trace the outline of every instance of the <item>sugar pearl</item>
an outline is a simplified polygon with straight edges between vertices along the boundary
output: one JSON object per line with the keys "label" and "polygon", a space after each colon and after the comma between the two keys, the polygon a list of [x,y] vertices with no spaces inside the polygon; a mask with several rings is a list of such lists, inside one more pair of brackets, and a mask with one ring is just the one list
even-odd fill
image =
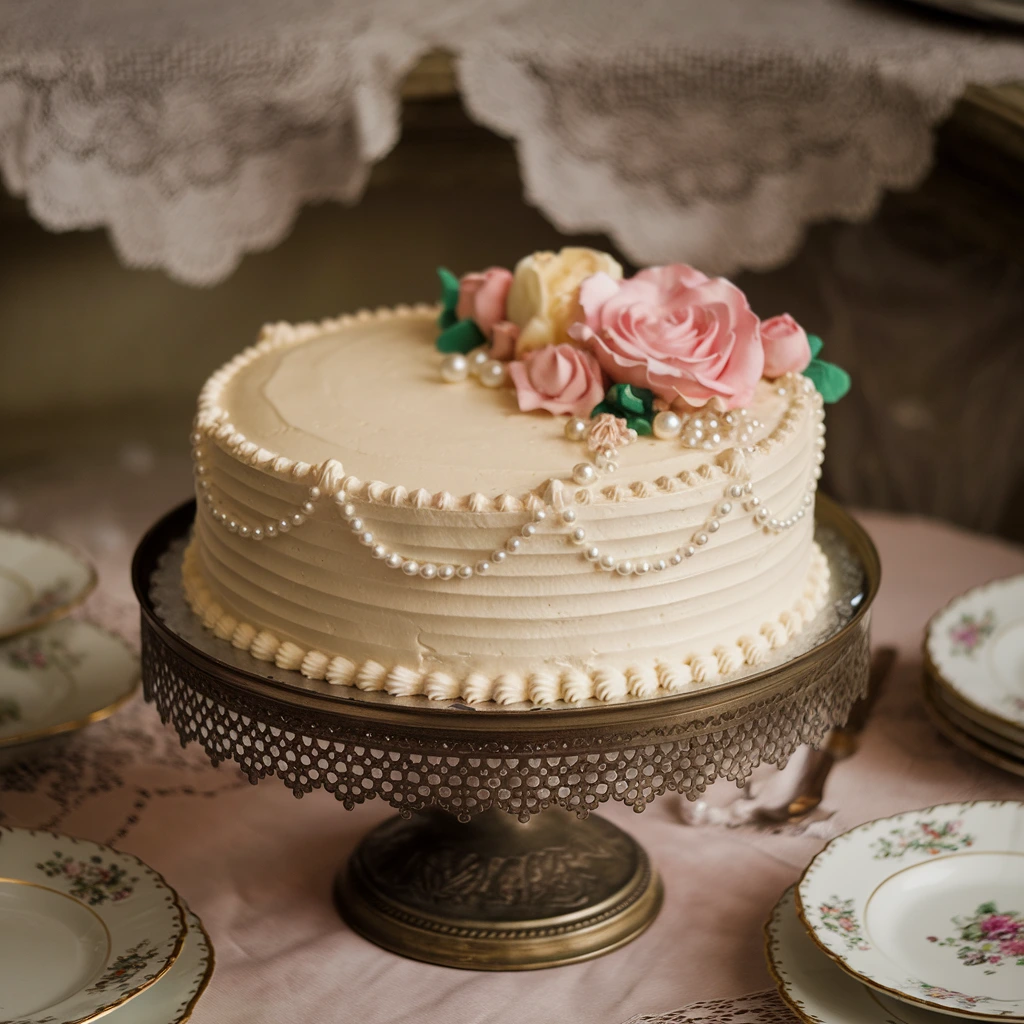
{"label": "sugar pearl", "polygon": [[465,356],[460,353],[453,353],[446,356],[442,361],[440,367],[440,374],[443,381],[453,383],[464,381],[469,373],[469,363]]}
{"label": "sugar pearl", "polygon": [[296,513],[291,516],[291,522],[293,526],[301,526],[305,521],[305,517],[300,513]]}
{"label": "sugar pearl", "polygon": [[228,520],[227,527],[228,531],[233,533],[237,532],[238,528],[238,523],[234,520]]}
{"label": "sugar pearl", "polygon": [[713,518],[707,522],[707,531],[711,533],[717,532],[720,528],[720,524],[719,520]]}
{"label": "sugar pearl", "polygon": [[708,537],[707,533],[703,532],[698,532],[693,539],[694,543],[699,546],[702,546],[708,542]]}
{"label": "sugar pearl", "polygon": [[669,561],[671,565],[677,565],[681,563],[683,559],[681,552],[676,552],[670,557]]}
{"label": "sugar pearl", "polygon": [[475,570],[476,573],[482,575],[490,571],[491,566],[489,562],[485,560],[482,560],[476,563]]}
{"label": "sugar pearl", "polygon": [[321,492],[320,488],[316,486],[312,486],[309,490],[309,498],[312,502],[318,500],[321,496]]}
{"label": "sugar pearl", "polygon": [[309,515],[313,514],[315,511],[315,507],[313,503],[308,501],[302,505],[303,512]]}
{"label": "sugar pearl", "polygon": [[627,559],[617,563],[616,570],[619,575],[626,576],[632,574],[633,570],[633,563]]}
{"label": "sugar pearl", "polygon": [[356,515],[356,509],[354,505],[350,503],[343,504],[342,513],[346,519],[353,519]]}
{"label": "sugar pearl", "polygon": [[536,533],[536,526],[528,523],[521,528],[521,533],[524,538],[532,538]]}
{"label": "sugar pearl", "polygon": [[572,531],[571,536],[572,543],[577,544],[582,544],[586,537],[586,531],[581,527],[577,527]]}
{"label": "sugar pearl", "polygon": [[547,512],[543,509],[536,509],[533,514],[533,518],[535,522],[543,522],[547,517]]}
{"label": "sugar pearl", "polygon": [[289,521],[285,519],[280,521],[276,524],[276,528],[278,532],[283,534],[289,532],[291,528],[291,525]]}
{"label": "sugar pearl", "polygon": [[254,527],[251,532],[251,538],[256,541],[262,540],[264,535],[262,528],[258,527]]}
{"label": "sugar pearl", "polygon": [[606,554],[600,558],[599,564],[601,569],[605,571],[612,571],[615,567],[615,562],[612,556]]}
{"label": "sugar pearl", "polygon": [[467,579],[473,576],[474,571],[472,567],[468,565],[460,565],[456,571],[459,578],[463,579]]}
{"label": "sugar pearl", "polygon": [[515,554],[521,549],[522,545],[521,539],[517,537],[511,537],[506,543],[506,550],[510,553]]}
{"label": "sugar pearl", "polygon": [[683,555],[687,558],[693,557],[696,552],[696,547],[692,544],[686,546],[683,550]]}
{"label": "sugar pearl", "polygon": [[481,369],[479,375],[480,382],[487,387],[496,388],[500,386],[504,383],[506,374],[505,364],[497,360],[489,360]]}
{"label": "sugar pearl", "polygon": [[653,565],[653,569],[658,572],[663,571],[669,566],[665,559],[657,559]]}
{"label": "sugar pearl", "polygon": [[401,567],[403,563],[403,560],[400,554],[396,553],[392,553],[386,557],[386,565],[390,568],[396,569]]}
{"label": "sugar pearl", "polygon": [[485,347],[478,347],[470,352],[466,358],[470,374],[474,376],[478,376],[480,372],[491,359]]}
{"label": "sugar pearl", "polygon": [[455,574],[455,567],[450,564],[444,564],[437,569],[437,577],[439,580],[446,581],[451,580]]}
{"label": "sugar pearl", "polygon": [[361,544],[368,547],[372,547],[375,540],[373,533],[369,531],[366,531],[359,535],[359,540]]}
{"label": "sugar pearl", "polygon": [[600,552],[598,546],[591,546],[586,549],[584,553],[587,560],[593,562],[597,562],[600,557]]}
{"label": "sugar pearl", "polygon": [[593,483],[596,477],[596,472],[594,466],[589,463],[579,463],[572,469],[572,478],[576,484],[583,486]]}
{"label": "sugar pearl", "polygon": [[240,525],[238,529],[239,536],[247,539],[250,535],[250,528],[244,525]]}
{"label": "sugar pearl", "polygon": [[490,560],[495,563],[501,563],[505,561],[507,557],[507,552],[501,549],[497,549],[492,552]]}
{"label": "sugar pearl", "polygon": [[634,568],[634,573],[637,575],[644,575],[651,571],[651,564],[645,560],[637,563]]}
{"label": "sugar pearl", "polygon": [[425,579],[432,579],[437,576],[438,570],[436,565],[430,562],[421,565],[419,575]]}
{"label": "sugar pearl", "polygon": [[419,563],[415,560],[409,559],[402,562],[401,569],[404,574],[408,576],[413,576],[418,574],[420,567]]}
{"label": "sugar pearl", "polygon": [[732,509],[732,504],[726,501],[720,503],[718,507],[718,511],[720,515],[725,516],[731,513]]}
{"label": "sugar pearl", "polygon": [[376,544],[371,551],[372,557],[379,560],[384,559],[388,553],[384,545],[380,544]]}
{"label": "sugar pearl", "polygon": [[739,484],[735,484],[730,486],[729,491],[730,496],[735,499],[740,498],[743,492],[743,488]]}
{"label": "sugar pearl", "polygon": [[278,532],[276,524],[272,523],[268,523],[264,528],[266,537],[274,537]]}
{"label": "sugar pearl", "polygon": [[566,509],[561,514],[562,522],[569,524],[574,523],[578,515],[573,509]]}
{"label": "sugar pearl", "polygon": [[660,439],[668,440],[678,437],[682,430],[682,420],[676,413],[670,410],[663,410],[655,415],[652,425],[654,436]]}
{"label": "sugar pearl", "polygon": [[358,533],[363,531],[365,525],[362,519],[358,517],[351,519],[349,524],[352,531]]}
{"label": "sugar pearl", "polygon": [[565,435],[568,440],[573,441],[581,441],[585,438],[588,429],[588,425],[586,421],[578,417],[573,417],[568,420],[565,427]]}

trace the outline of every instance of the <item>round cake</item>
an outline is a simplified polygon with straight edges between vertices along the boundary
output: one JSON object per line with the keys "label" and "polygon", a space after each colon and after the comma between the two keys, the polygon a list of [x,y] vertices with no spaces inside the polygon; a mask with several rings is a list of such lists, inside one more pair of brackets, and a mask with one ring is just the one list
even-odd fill
{"label": "round cake", "polygon": [[444,272],[442,306],[367,311],[316,324],[268,325],[257,343],[212,375],[202,392],[192,437],[199,512],[183,566],[184,593],[194,611],[217,636],[261,661],[359,690],[516,705],[650,697],[693,689],[762,662],[812,620],[828,594],[828,565],[814,541],[813,500],[824,449],[823,397],[843,372],[816,359],[820,342],[785,316],[759,321],[735,286],[683,266],[652,268],[627,280],[611,258],[587,249],[528,256],[512,271],[495,268],[457,280]]}

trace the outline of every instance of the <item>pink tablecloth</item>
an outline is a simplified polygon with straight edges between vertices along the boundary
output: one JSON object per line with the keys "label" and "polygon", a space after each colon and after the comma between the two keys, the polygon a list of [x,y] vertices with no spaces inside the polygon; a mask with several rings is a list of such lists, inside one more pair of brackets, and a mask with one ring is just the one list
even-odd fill
{"label": "pink tablecloth", "polygon": [[[669,794],[640,816],[613,805],[605,812],[643,842],[666,881],[666,906],[649,932],[623,950],[589,963],[527,974],[475,974],[414,963],[380,950],[349,931],[331,907],[330,892],[334,872],[362,834],[392,811],[374,803],[349,812],[319,792],[298,802],[273,779],[253,788],[230,766],[212,769],[197,749],[180,750],[176,738],[140,700],[78,736],[61,752],[0,772],[0,822],[54,828],[120,846],[144,858],[165,875],[203,918],[215,943],[218,965],[212,984],[193,1015],[194,1024],[340,1024],[559,1022],[569,1024],[617,1024],[635,1015],[664,1013],[701,1000],[729,999],[768,988],[761,928],[773,904],[829,836],[872,817],[944,801],[1024,797],[1023,781],[979,763],[938,737],[922,714],[919,697],[921,629],[932,612],[961,590],[995,577],[1024,572],[1024,550],[928,521],[865,513],[861,518],[880,549],[884,570],[873,621],[874,640],[898,646],[899,660],[857,756],[835,768],[826,797],[837,815],[804,834],[684,826],[677,797]],[[181,465],[159,473],[137,452],[118,471],[54,484],[52,476],[0,486],[0,517],[17,526],[54,532],[89,551],[101,568],[101,588],[86,612],[134,636],[137,627],[126,576],[130,547],[145,524],[183,496],[186,485]],[[769,998],[747,1004],[763,1022],[778,1004]]]}

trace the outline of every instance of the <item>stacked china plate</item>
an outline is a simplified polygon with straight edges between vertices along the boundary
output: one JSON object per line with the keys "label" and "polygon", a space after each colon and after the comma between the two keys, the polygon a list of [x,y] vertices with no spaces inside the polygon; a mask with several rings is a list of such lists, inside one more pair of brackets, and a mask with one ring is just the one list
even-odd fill
{"label": "stacked china plate", "polygon": [[812,861],[798,884],[783,895],[766,927],[768,963],[784,1000],[802,1020],[825,1024],[940,1024],[954,1017],[983,1021],[1024,1022],[1024,804],[1016,802],[978,802],[932,807],[870,822],[836,838]]}
{"label": "stacked china plate", "polygon": [[925,706],[936,727],[955,744],[988,762],[1019,775],[1024,775],[1024,575],[988,583],[961,595],[934,616],[927,627],[925,642]]}
{"label": "stacked china plate", "polygon": [[110,715],[134,693],[139,679],[138,657],[123,641],[93,624],[67,616],[90,592],[97,581],[92,567],[71,550],[47,538],[0,529],[0,757],[22,755],[28,746],[74,730]]}
{"label": "stacked china plate", "polygon": [[87,841],[44,831],[0,827],[0,1020],[6,1024],[83,1024],[103,1016],[105,1024],[180,1024],[187,1020],[212,975],[214,960],[211,944],[199,918],[189,911],[165,879],[134,856]]}

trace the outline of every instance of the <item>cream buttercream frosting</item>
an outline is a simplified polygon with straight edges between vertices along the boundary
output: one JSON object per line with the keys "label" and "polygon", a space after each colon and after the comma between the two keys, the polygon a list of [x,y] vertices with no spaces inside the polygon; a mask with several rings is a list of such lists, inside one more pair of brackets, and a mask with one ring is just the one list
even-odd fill
{"label": "cream buttercream frosting", "polygon": [[[433,341],[437,309],[418,307],[363,313],[315,324],[269,326],[256,344],[214,374],[202,391],[194,436],[199,513],[184,565],[185,596],[209,630],[255,658],[345,687],[436,699],[544,704],[675,694],[761,663],[816,615],[828,591],[828,566],[813,540],[813,493],[824,446],[821,398],[807,379],[794,374],[758,383],[746,410],[748,435],[742,445],[727,435],[705,448],[643,436],[616,454],[616,466],[584,486],[573,479],[582,447],[566,438],[564,420],[544,412],[521,413],[511,389],[440,383]],[[607,572],[589,552],[601,550],[615,565]]]}

